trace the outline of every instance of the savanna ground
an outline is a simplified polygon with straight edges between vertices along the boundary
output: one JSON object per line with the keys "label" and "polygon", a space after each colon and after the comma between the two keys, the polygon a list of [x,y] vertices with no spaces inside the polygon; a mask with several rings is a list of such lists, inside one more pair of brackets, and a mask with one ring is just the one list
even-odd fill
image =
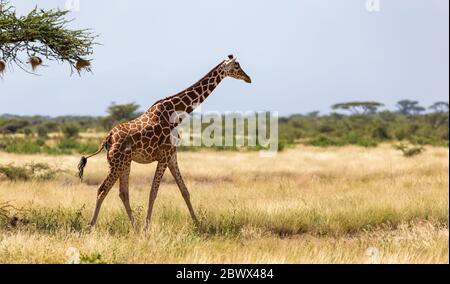
{"label": "savanna ground", "polygon": [[[95,202],[96,189],[106,173],[107,167],[104,154],[90,159],[85,171],[85,182],[81,183],[74,175],[79,156],[24,155],[0,153],[0,164],[12,162],[17,165],[33,162],[45,162],[55,168],[66,170],[50,180],[14,181],[0,180],[0,200],[23,210],[9,213],[16,214],[17,221],[5,220],[0,227],[0,263],[64,263],[67,259],[66,251],[70,246],[80,249],[82,262],[133,263],[449,263],[449,149],[441,147],[427,147],[425,153],[407,159],[390,145],[385,144],[375,148],[366,148],[354,146],[319,148],[301,146],[283,151],[272,158],[261,158],[257,152],[219,152],[203,151],[179,153],[179,163],[201,223],[195,227],[191,221],[186,206],[170,173],[166,172],[155,205],[151,229],[148,233],[132,231],[118,194],[117,184],[111,191],[103,205],[97,227],[92,232],[85,229]],[[155,164],[145,165],[133,164],[130,185],[131,204],[141,227],[145,216],[151,182]]]}

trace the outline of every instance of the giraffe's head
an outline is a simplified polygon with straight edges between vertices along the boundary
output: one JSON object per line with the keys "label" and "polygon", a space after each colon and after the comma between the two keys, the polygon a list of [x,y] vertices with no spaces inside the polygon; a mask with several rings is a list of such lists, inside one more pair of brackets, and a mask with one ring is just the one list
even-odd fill
{"label": "giraffe's head", "polygon": [[224,69],[226,76],[229,76],[233,78],[242,80],[248,83],[251,83],[251,79],[243,70],[240,65],[233,56],[234,55],[229,55],[227,60],[224,61]]}

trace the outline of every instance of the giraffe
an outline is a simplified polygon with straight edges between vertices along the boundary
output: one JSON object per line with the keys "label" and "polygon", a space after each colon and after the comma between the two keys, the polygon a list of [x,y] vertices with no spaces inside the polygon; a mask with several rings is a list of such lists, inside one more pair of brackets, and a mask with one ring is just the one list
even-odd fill
{"label": "giraffe", "polygon": [[110,130],[96,152],[88,156],[82,157],[78,166],[79,176],[82,181],[84,169],[87,163],[87,159],[98,154],[105,148],[107,152],[107,159],[109,166],[109,171],[106,177],[98,188],[95,208],[89,226],[95,226],[102,203],[114,184],[119,180],[119,196],[122,201],[132,226],[136,229],[136,225],[129,199],[129,180],[131,161],[144,164],[157,162],[153,180],[150,191],[147,214],[144,229],[148,230],[151,220],[153,207],[164,172],[168,168],[173,176],[190,213],[193,222],[199,223],[190,200],[190,195],[182,177],[178,164],[176,147],[171,136],[172,130],[181,122],[182,118],[179,114],[189,114],[208,97],[221,81],[226,77],[230,77],[251,83],[251,79],[242,69],[234,56],[230,54],[227,59],[221,62],[196,83],[184,90],[174,95],[157,101],[144,113],[135,119],[118,125]]}

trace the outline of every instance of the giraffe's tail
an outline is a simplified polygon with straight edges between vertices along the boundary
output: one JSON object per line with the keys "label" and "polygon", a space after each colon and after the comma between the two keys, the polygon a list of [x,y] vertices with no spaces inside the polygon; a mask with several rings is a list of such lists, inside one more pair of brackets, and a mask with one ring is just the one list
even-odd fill
{"label": "giraffe's tail", "polygon": [[106,145],[109,138],[108,136],[108,138],[104,140],[96,152],[86,157],[84,156],[82,156],[78,165],[78,175],[81,181],[83,181],[83,179],[84,169],[87,163],[87,159],[95,155],[99,154]]}
{"label": "giraffe's tail", "polygon": [[87,162],[87,158],[84,156],[82,156],[80,161],[78,165],[78,175],[81,181],[83,181],[84,167],[86,166]]}

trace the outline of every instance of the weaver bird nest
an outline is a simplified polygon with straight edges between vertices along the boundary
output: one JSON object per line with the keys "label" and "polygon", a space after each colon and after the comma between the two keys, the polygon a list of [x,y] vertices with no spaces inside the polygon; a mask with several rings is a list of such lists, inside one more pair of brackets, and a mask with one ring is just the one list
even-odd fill
{"label": "weaver bird nest", "polygon": [[0,76],[3,75],[4,72],[6,68],[6,66],[5,62],[1,61],[0,62]]}

